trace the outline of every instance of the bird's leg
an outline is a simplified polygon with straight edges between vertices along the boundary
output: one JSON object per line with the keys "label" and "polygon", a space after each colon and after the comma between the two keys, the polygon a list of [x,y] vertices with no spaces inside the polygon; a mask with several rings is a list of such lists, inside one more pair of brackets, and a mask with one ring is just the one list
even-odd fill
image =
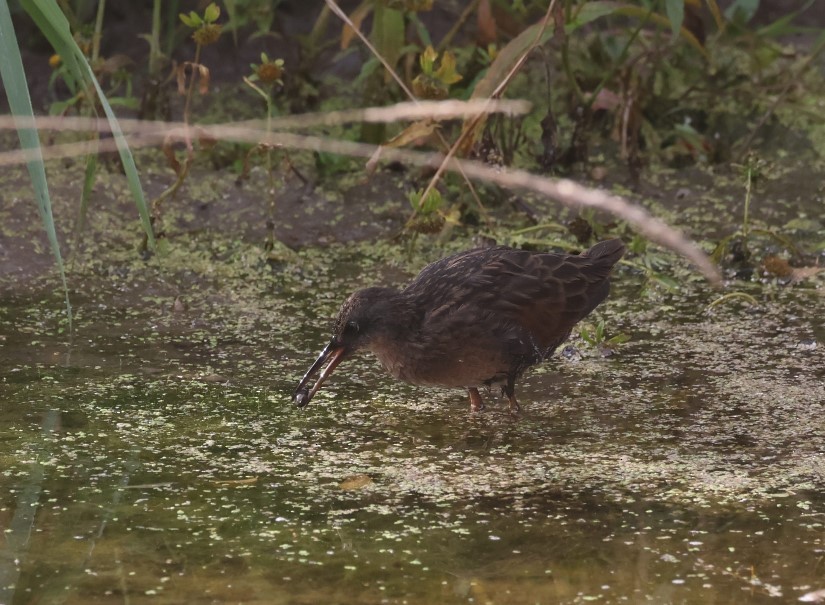
{"label": "bird's leg", "polygon": [[484,409],[484,404],[482,399],[479,393],[477,388],[471,386],[468,390],[470,401],[470,408],[471,412],[479,412]]}
{"label": "bird's leg", "polygon": [[508,394],[509,405],[509,409],[511,414],[516,415],[520,413],[521,409],[519,404],[516,398],[514,393]]}
{"label": "bird's leg", "polygon": [[502,389],[508,398],[509,402],[509,409],[511,414],[515,415],[520,412],[520,406],[515,396],[515,375],[513,373],[508,377],[506,385]]}

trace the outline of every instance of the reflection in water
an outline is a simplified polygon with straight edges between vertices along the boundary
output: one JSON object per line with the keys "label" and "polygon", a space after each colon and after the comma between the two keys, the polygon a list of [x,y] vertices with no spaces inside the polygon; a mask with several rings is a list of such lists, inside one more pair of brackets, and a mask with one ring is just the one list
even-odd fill
{"label": "reflection in water", "polygon": [[43,440],[35,443],[28,455],[31,461],[23,465],[22,474],[14,489],[10,490],[10,497],[14,498],[13,512],[4,531],[4,539],[0,546],[0,603],[9,603],[13,601],[20,574],[20,568],[26,558],[37,511],[40,501],[44,477],[44,470],[40,460],[48,456],[47,445],[53,431],[57,430],[60,422],[60,412],[50,408],[42,414],[41,432]]}
{"label": "reflection in water", "polygon": [[[127,376],[114,382],[72,381],[43,398],[59,397],[86,411],[87,421],[57,432],[59,412],[45,409],[41,437],[17,428],[17,439],[4,442],[3,458],[9,461],[4,481],[12,490],[2,506],[11,518],[6,545],[20,565],[5,568],[2,603],[27,602],[35,595],[64,603],[143,601],[162,595],[175,602],[207,598],[213,602],[477,602],[514,603],[643,600],[692,603],[733,602],[746,591],[754,599],[794,595],[794,586],[817,586],[818,577],[812,562],[822,553],[822,496],[771,489],[758,496],[740,488],[731,464],[743,466],[744,478],[762,470],[741,458],[732,461],[673,443],[668,430],[678,414],[660,423],[655,405],[646,417],[605,398],[580,392],[576,402],[562,394],[558,403],[514,421],[503,406],[482,417],[468,418],[458,397],[454,406],[420,404],[403,414],[395,404],[353,399],[345,411],[326,404],[303,416],[256,391],[196,383],[148,383],[138,392]],[[33,423],[39,406],[22,401],[3,420],[18,427]],[[752,446],[713,439],[722,453]],[[356,475],[370,478],[350,485],[341,482]],[[534,379],[531,398],[541,398]]]}
{"label": "reflection in water", "polygon": [[[706,316],[701,300],[674,301],[670,317],[621,328],[635,335],[618,356],[604,359],[586,355],[554,360],[529,376],[522,388],[523,415],[516,420],[490,397],[486,413],[469,417],[462,394],[418,389],[386,380],[370,358],[355,359],[345,375],[334,377],[310,408],[300,412],[288,403],[292,386],[323,334],[287,338],[279,325],[267,330],[187,334],[189,347],[174,347],[164,338],[136,336],[100,310],[100,332],[72,353],[72,367],[54,367],[63,350],[43,336],[34,341],[17,320],[5,319],[8,337],[0,353],[0,523],[4,530],[0,563],[0,603],[531,603],[628,602],[685,603],[788,602],[824,586],[821,563],[825,547],[825,453],[823,347],[800,350],[795,344],[811,335],[810,318],[824,314],[821,299],[803,291],[758,315]],[[289,342],[296,349],[260,355],[273,342]],[[282,316],[301,316],[300,300]],[[231,376],[228,385],[211,379],[213,375]]]}

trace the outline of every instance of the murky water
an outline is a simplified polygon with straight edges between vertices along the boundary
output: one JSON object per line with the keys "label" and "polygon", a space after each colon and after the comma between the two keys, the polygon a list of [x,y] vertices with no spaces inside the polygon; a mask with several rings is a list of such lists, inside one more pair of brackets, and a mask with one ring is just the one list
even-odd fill
{"label": "murky water", "polygon": [[312,290],[298,300],[276,281],[256,286],[260,308],[248,307],[254,296],[212,290],[186,311],[173,312],[172,297],[160,292],[157,304],[132,305],[128,287],[78,299],[78,336],[70,347],[62,336],[42,336],[43,311],[29,300],[11,300],[1,309],[0,418],[0,603],[674,603],[786,603],[825,586],[825,304],[821,281],[792,287],[767,286],[752,292],[761,302],[755,310],[733,303],[705,310],[716,294],[696,287],[680,295],[638,300],[639,278],[624,272],[609,303],[600,310],[610,329],[626,331],[634,338],[610,358],[591,354],[555,359],[524,379],[518,391],[525,413],[515,420],[490,393],[486,412],[471,417],[463,393],[401,386],[382,374],[371,358],[345,363],[308,408],[299,411],[288,403],[292,387],[323,344],[325,321],[344,291],[358,286],[344,263],[304,276]]}

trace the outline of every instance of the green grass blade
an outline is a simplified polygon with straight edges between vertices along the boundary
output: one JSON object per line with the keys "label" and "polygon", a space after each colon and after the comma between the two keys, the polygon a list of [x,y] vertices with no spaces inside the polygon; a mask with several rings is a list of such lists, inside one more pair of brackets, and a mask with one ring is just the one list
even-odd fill
{"label": "green grass blade", "polygon": [[[42,157],[39,137],[36,128],[32,127],[17,128],[21,147],[32,155],[26,162],[34,190],[37,205],[59,272],[64,291],[70,334],[72,329],[72,315],[64,264],[55,228],[44,164]],[[23,117],[33,120],[34,114],[21,57],[7,2],[3,1],[0,5],[0,55],[3,59],[0,63],[0,74],[12,114],[16,117]]]}
{"label": "green grass blade", "polygon": [[[85,172],[79,210],[76,224],[72,249],[73,253],[72,258],[72,267],[82,238],[82,233],[85,227],[88,206],[96,176],[98,161],[98,156],[96,152],[87,155]],[[96,132],[92,140],[96,145],[99,139]]]}
{"label": "green grass blade", "polygon": [[665,0],[665,10],[667,18],[670,22],[674,38],[678,37],[684,21],[684,0]]}
{"label": "green grass blade", "polygon": [[76,79],[88,83],[94,87],[107,118],[125,171],[128,186],[137,207],[143,228],[147,235],[147,242],[150,248],[154,249],[155,243],[148,209],[133,157],[115,115],[88,62],[72,36],[68,22],[57,3],[32,0],[21,0],[21,4],[70,70]]}
{"label": "green grass blade", "polygon": [[127,183],[138,210],[142,225],[147,236],[147,243],[150,249],[155,249],[155,241],[148,209],[132,154],[120,128],[119,123],[88,63],[84,63],[89,75],[96,90],[109,122],[125,172]]}

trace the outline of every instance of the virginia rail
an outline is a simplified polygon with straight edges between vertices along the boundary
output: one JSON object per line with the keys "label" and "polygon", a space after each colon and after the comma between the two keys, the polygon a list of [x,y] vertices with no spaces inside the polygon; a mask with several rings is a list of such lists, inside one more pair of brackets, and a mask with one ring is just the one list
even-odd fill
{"label": "virginia rail", "polygon": [[[544,360],[568,337],[574,325],[605,299],[609,291],[609,274],[626,249],[621,241],[615,239],[602,241],[579,255],[533,252],[502,247],[480,248],[460,253],[427,265],[413,282],[400,291],[392,288],[372,287],[356,291],[343,304],[334,323],[332,338],[297,386],[292,400],[300,407],[306,406],[338,364],[359,349],[371,350],[394,377],[413,384],[467,388],[472,412],[484,408],[478,387],[501,383],[513,413],[520,410],[515,394],[515,381],[525,369]],[[329,362],[310,390],[308,384],[325,362]]]}

